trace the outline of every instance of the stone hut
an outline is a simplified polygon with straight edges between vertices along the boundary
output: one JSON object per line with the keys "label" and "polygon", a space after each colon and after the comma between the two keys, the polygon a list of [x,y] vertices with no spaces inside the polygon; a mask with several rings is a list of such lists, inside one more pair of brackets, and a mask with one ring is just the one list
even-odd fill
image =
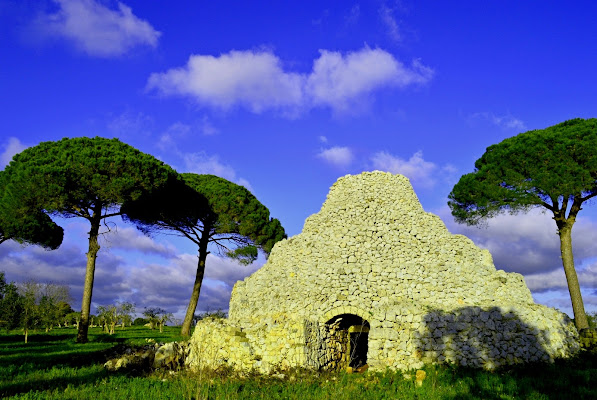
{"label": "stone hut", "polygon": [[382,172],[367,172],[359,175],[342,177],[332,187],[320,212],[306,219],[302,233],[276,244],[264,266],[233,288],[228,319],[201,321],[195,329],[187,362],[192,368],[229,366],[234,369],[267,372],[295,367],[329,370],[366,365],[373,369],[404,369],[419,368],[426,363],[448,363],[492,369],[501,365],[541,361],[549,362],[559,357],[568,357],[578,352],[577,333],[568,315],[534,302],[521,274],[496,270],[489,252],[479,248],[465,236],[451,234],[438,216],[425,212],[406,177]]}

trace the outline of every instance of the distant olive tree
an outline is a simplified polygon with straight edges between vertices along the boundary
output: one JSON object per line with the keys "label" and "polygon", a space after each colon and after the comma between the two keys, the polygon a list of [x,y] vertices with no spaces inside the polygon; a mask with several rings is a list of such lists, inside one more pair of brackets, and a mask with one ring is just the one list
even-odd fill
{"label": "distant olive tree", "polygon": [[97,313],[103,327],[104,332],[110,334],[114,334],[116,326],[118,322],[118,309],[116,305],[110,303],[110,305],[97,306]]}
{"label": "distant olive tree", "polygon": [[67,327],[71,324],[73,324],[78,330],[78,328],[80,321],[81,313],[79,312],[72,312],[67,314],[64,318],[65,324]]}
{"label": "distant olive tree", "polygon": [[172,321],[173,315],[162,308],[158,307],[151,307],[149,308],[145,308],[145,311],[143,313],[147,318],[149,320],[150,328],[151,329],[159,328],[160,332],[163,332],[163,328],[167,322]]}
{"label": "distant olive tree", "polygon": [[29,332],[35,329],[41,325],[42,321],[37,299],[39,295],[39,291],[38,284],[32,280],[19,285],[19,293],[22,299],[22,312],[20,318],[20,326],[23,330],[24,336],[24,342],[28,343]]}
{"label": "distant olive tree", "polygon": [[132,317],[135,312],[135,308],[136,308],[134,304],[130,302],[122,302],[117,304],[117,311],[119,320],[122,328],[124,329],[126,325],[131,326],[133,321]]}
{"label": "distant olive tree", "polygon": [[50,330],[56,325],[60,326],[64,321],[64,317],[73,311],[70,305],[72,300],[68,286],[51,283],[37,283],[37,301],[41,322],[47,333]]}
{"label": "distant olive tree", "polygon": [[19,289],[14,282],[6,283],[4,272],[0,272],[0,326],[8,331],[19,327],[21,322],[21,318],[23,311],[23,299],[19,292]]}

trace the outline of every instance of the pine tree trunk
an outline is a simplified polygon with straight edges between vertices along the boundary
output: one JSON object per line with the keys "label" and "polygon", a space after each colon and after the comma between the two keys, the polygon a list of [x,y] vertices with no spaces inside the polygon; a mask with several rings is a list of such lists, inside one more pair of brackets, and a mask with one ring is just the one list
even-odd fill
{"label": "pine tree trunk", "polygon": [[[198,302],[199,297],[205,270],[205,263],[208,252],[207,250],[208,238],[203,238],[202,236],[199,247],[198,265],[193,289],[187,310],[181,331],[181,336],[190,336],[191,327]],[[205,232],[203,236],[208,236]]]}
{"label": "pine tree trunk", "polygon": [[80,323],[78,328],[77,343],[86,343],[88,339],[89,318],[94,278],[95,267],[97,255],[100,248],[98,241],[100,222],[100,218],[96,217],[91,222],[91,228],[89,234],[89,249],[87,255],[87,260],[86,271],[83,295],[81,310],[81,314]]}
{"label": "pine tree trunk", "polygon": [[576,327],[579,332],[582,329],[588,328],[588,322],[585,311],[577,275],[575,269],[572,248],[571,231],[572,227],[571,224],[567,224],[560,228],[558,232],[560,239],[561,256],[571,299],[575,322]]}

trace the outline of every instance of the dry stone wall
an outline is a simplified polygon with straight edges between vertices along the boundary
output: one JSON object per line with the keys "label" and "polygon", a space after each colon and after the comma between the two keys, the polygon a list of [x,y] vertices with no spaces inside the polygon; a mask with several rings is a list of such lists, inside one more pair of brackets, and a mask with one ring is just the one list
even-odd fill
{"label": "dry stone wall", "polygon": [[[302,367],[329,369],[344,367],[358,350],[350,340],[349,330],[367,323],[367,329],[356,329],[367,338],[366,361],[371,368],[419,368],[423,363],[448,362],[491,369],[501,365],[534,361],[551,361],[557,357],[567,357],[578,352],[577,333],[570,319],[563,313],[534,303],[530,292],[520,274],[496,271],[490,253],[478,247],[464,235],[451,235],[439,217],[424,211],[406,177],[382,172],[369,172],[358,175],[341,177],[332,187],[320,212],[308,218],[300,234],[276,244],[264,266],[233,288],[228,321],[199,323],[192,340],[219,351],[215,358],[200,350],[190,357],[190,365],[201,366],[226,364],[238,369],[255,369],[266,373],[277,368]],[[339,321],[341,333],[330,325]]]}

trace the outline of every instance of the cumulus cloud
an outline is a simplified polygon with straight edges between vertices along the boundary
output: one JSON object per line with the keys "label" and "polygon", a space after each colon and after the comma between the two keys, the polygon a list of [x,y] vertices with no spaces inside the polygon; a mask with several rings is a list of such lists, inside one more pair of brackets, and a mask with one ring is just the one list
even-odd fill
{"label": "cumulus cloud", "polygon": [[146,88],[164,95],[180,95],[191,98],[203,106],[224,110],[239,107],[245,108],[256,114],[271,110],[277,110],[288,116],[297,116],[300,112],[316,107],[327,107],[336,112],[355,111],[353,106],[361,104],[366,97],[375,91],[386,88],[399,88],[428,82],[433,77],[433,70],[415,59],[410,66],[406,66],[385,50],[366,48],[345,54],[320,49],[320,56],[314,60],[312,71],[308,74],[286,71],[281,60],[270,51],[233,51],[216,57],[209,55],[192,55],[185,66],[171,69],[163,73],[153,73],[149,78]]}
{"label": "cumulus cloud", "polygon": [[[131,301],[137,305],[137,311],[142,312],[143,307],[159,306],[179,316],[183,316],[189,301],[197,267],[197,255],[184,253],[179,255],[171,254],[168,247],[163,248],[156,244],[144,243],[131,228],[125,228],[110,236],[124,242],[118,245],[103,243],[97,259],[92,304],[92,311],[99,305],[111,304],[117,301]],[[7,281],[23,282],[33,279],[39,282],[49,282],[68,285],[74,300],[72,306],[77,310],[81,304],[86,264],[85,250],[79,247],[68,238],[69,242],[64,244],[57,250],[47,251],[39,247],[31,246],[24,247],[13,241],[9,241],[0,245],[0,271],[5,271]],[[207,259],[205,275],[197,312],[227,309],[232,288],[237,281],[243,279],[261,267],[261,263],[256,262],[248,266],[241,265],[234,260],[220,257],[210,254]],[[128,253],[126,257],[114,253],[115,249],[134,249],[150,255],[157,253],[167,258],[158,263]],[[79,226],[71,227],[70,223],[65,229],[79,231]]]}
{"label": "cumulus cloud", "polygon": [[497,126],[505,129],[509,129],[519,131],[525,131],[527,128],[523,121],[509,114],[505,115],[497,115],[493,113],[489,112],[477,112],[479,113],[474,113],[468,116],[469,122],[481,121],[485,121]]}
{"label": "cumulus cloud", "polygon": [[408,68],[389,53],[379,49],[363,48],[365,49],[344,55],[340,53],[320,49],[320,57],[314,62],[313,71],[307,78],[306,91],[315,106],[327,106],[336,111],[346,111],[363,97],[377,90],[388,87],[403,87],[414,84],[422,84],[428,82],[433,75],[433,71],[416,60]]}
{"label": "cumulus cloud", "polygon": [[[536,209],[514,215],[502,214],[488,220],[486,227],[473,227],[455,223],[448,207],[444,207],[433,212],[440,216],[452,234],[464,234],[471,239],[480,247],[489,250],[492,255],[496,268],[523,274],[527,285],[532,292],[536,301],[557,307],[572,316],[571,302],[560,256],[559,239],[556,233],[556,226],[549,214]],[[597,250],[594,245],[597,240],[597,223],[589,218],[581,218],[577,220],[572,232],[572,236],[575,265],[587,311],[597,309]]]}
{"label": "cumulus cloud", "polygon": [[317,155],[318,157],[335,166],[340,167],[345,167],[349,166],[352,162],[354,157],[351,149],[347,147],[334,146],[330,148],[321,150]]}
{"label": "cumulus cloud", "polygon": [[[82,296],[86,265],[86,252],[71,242],[65,243],[57,250],[47,251],[37,246],[30,246],[24,247],[12,241],[0,244],[0,270],[5,272],[7,281],[24,282],[30,280],[34,280],[38,282],[49,282],[67,285],[70,289],[73,300],[72,306],[76,309],[80,307]],[[106,304],[108,299],[115,299],[128,296],[132,292],[126,279],[124,259],[102,248],[97,258],[93,297],[92,300],[94,304]]]}
{"label": "cumulus cloud", "polygon": [[[555,290],[568,291],[567,281],[562,267],[547,273],[537,274],[530,274],[525,277],[526,282],[530,289],[535,292],[541,292]],[[584,268],[578,265],[576,266],[580,287],[586,290],[597,290],[597,262],[595,262]]]}
{"label": "cumulus cloud", "polygon": [[384,151],[373,154],[370,159],[373,169],[404,175],[415,185],[427,188],[433,187],[437,182],[439,178],[445,180],[450,178],[455,172],[455,168],[451,165],[447,165],[440,167],[434,163],[424,159],[422,151],[417,151],[408,159],[393,155]]}
{"label": "cumulus cloud", "polygon": [[[178,144],[179,139],[189,134],[192,130],[192,126],[182,123],[175,123],[168,128],[160,137],[157,143],[157,147],[164,151],[167,151],[179,158],[182,165],[172,165],[178,172],[189,172],[199,174],[209,174],[218,176],[245,187],[253,193],[253,188],[248,180],[238,176],[236,170],[230,165],[220,160],[219,155],[209,155],[205,152],[186,152],[181,150]],[[202,123],[209,123],[209,119],[203,119]],[[218,132],[211,132],[208,134],[214,134]]]}
{"label": "cumulus cloud", "polygon": [[4,150],[0,154],[0,167],[4,168],[5,166],[9,164],[12,159],[14,155],[19,153],[26,149],[28,146],[24,145],[19,139],[14,137],[10,137],[3,145]]}
{"label": "cumulus cloud", "polygon": [[[479,246],[487,249],[492,253],[496,267],[511,272],[518,272],[525,275],[540,274],[545,274],[562,269],[559,245],[559,239],[555,223],[548,213],[544,213],[539,209],[533,209],[526,213],[520,213],[515,215],[505,214],[499,215],[487,221],[487,227],[478,227],[456,224],[451,216],[449,208],[446,206],[437,212],[446,223],[449,230],[453,233],[463,234],[470,238]],[[577,268],[593,257],[597,257],[597,250],[594,245],[597,240],[597,225],[593,220],[579,218],[572,231],[573,249]],[[553,281],[554,288],[559,285]],[[547,282],[547,278],[542,281]]]}
{"label": "cumulus cloud", "polygon": [[246,179],[238,177],[234,168],[227,164],[221,162],[218,155],[208,155],[204,152],[197,152],[195,153],[183,153],[182,155],[185,167],[185,171],[200,174],[210,174],[215,175],[236,183],[245,187],[251,191],[253,190],[250,184]]}
{"label": "cumulus cloud", "polygon": [[37,28],[47,35],[63,37],[73,42],[76,47],[90,55],[101,57],[109,57],[121,55],[139,45],[156,46],[161,33],[156,30],[146,21],[135,16],[129,6],[119,2],[117,10],[110,9],[101,3],[93,0],[54,0],[60,9],[55,13],[42,15],[36,22]]}
{"label": "cumulus cloud", "polygon": [[172,69],[164,73],[155,73],[150,76],[148,83],[148,88],[157,90],[166,95],[178,94],[192,97],[200,103],[216,108],[227,109],[237,105],[245,107],[255,113],[259,113],[267,109],[294,107],[302,102],[301,78],[300,74],[284,72],[279,58],[267,51],[256,52],[246,51],[232,51],[218,57],[203,55],[192,55],[185,67]]}
{"label": "cumulus cloud", "polygon": [[175,255],[176,249],[171,245],[165,245],[156,241],[152,238],[144,235],[135,228],[129,227],[119,227],[113,230],[110,234],[102,236],[102,241],[101,245],[103,248],[129,250],[138,251],[145,254],[153,254],[169,258]]}
{"label": "cumulus cloud", "polygon": [[[158,305],[180,315],[184,315],[190,298],[196,272],[198,259],[196,255],[182,254],[165,265],[153,264],[145,264],[131,269],[129,280],[135,284],[135,292],[132,296],[136,303],[148,306],[154,306]],[[232,289],[235,283],[256,271],[261,265],[255,263],[248,266],[242,266],[233,260],[219,257],[209,254],[206,263],[205,275],[198,305],[197,312],[221,309],[227,309]]]}

